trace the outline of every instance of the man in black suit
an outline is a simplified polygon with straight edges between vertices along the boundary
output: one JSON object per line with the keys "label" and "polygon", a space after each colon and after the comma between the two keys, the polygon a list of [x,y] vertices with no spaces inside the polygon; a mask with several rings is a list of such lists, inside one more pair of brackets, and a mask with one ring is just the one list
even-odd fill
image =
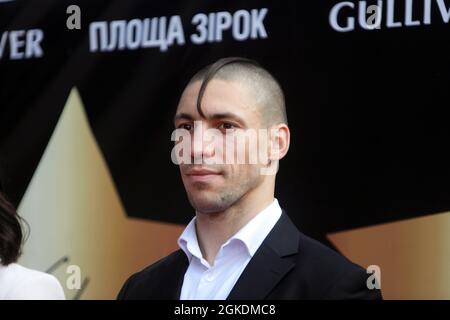
{"label": "man in black suit", "polygon": [[197,213],[178,240],[180,249],[130,277],[120,291],[118,299],[374,299],[381,299],[380,289],[369,289],[367,282],[369,276],[363,268],[354,264],[334,251],[301,233],[291,221],[274,196],[276,174],[279,162],[288,152],[290,137],[283,93],[278,83],[267,71],[254,61],[243,58],[224,58],[199,71],[189,82],[180,99],[174,121],[179,134],[172,154],[175,163],[179,164],[181,176],[190,202]]}

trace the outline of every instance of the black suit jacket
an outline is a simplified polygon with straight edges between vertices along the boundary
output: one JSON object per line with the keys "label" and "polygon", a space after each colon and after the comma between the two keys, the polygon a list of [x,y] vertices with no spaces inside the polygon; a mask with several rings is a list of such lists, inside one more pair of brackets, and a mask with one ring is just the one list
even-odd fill
{"label": "black suit jacket", "polygon": [[[281,217],[253,256],[230,293],[227,300],[292,299],[381,299],[381,293],[379,289],[368,290],[366,283],[368,275],[365,270],[329,248],[301,233],[292,222],[284,210]],[[126,281],[119,294],[117,299],[179,299],[185,273],[189,264],[186,254],[180,249],[132,276]]]}

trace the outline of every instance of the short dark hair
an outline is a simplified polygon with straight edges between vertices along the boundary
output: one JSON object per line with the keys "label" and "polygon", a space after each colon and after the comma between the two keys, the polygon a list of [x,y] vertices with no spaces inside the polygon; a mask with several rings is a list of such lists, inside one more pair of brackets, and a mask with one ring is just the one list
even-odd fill
{"label": "short dark hair", "polygon": [[265,109],[263,113],[268,123],[287,123],[287,117],[284,94],[278,81],[264,68],[255,60],[242,57],[229,57],[220,59],[213,63],[203,68],[194,75],[189,82],[188,85],[196,81],[202,81],[197,99],[197,111],[203,118],[205,116],[201,108],[201,102],[208,83],[215,78],[225,80],[234,80],[241,81],[250,80],[247,82],[252,89],[256,89],[256,95],[263,98],[263,106]]}
{"label": "short dark hair", "polygon": [[7,200],[5,194],[4,196],[0,190],[0,261],[0,265],[8,265],[17,261],[21,253],[23,238],[23,234],[21,224],[21,219],[17,213],[13,205]]}

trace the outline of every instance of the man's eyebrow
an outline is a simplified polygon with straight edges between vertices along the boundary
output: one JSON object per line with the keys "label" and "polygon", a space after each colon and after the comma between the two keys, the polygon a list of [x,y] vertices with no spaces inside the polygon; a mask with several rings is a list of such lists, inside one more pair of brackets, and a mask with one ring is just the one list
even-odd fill
{"label": "man's eyebrow", "polygon": [[[242,119],[242,118],[237,115],[233,113],[227,112],[223,112],[225,113],[216,113],[206,118],[216,120],[230,119],[234,120],[244,125],[247,123]],[[192,115],[187,113],[182,112],[177,114],[174,117],[174,122],[175,124],[177,120],[185,119],[184,120],[194,121],[195,119]]]}
{"label": "man's eyebrow", "polygon": [[233,113],[225,112],[223,113],[217,113],[210,116],[209,118],[217,120],[226,119],[232,119],[242,124],[246,124],[246,123],[242,118],[235,114]]}
{"label": "man's eyebrow", "polygon": [[194,119],[195,118],[191,115],[187,113],[182,112],[177,114],[174,117],[174,123],[178,120],[183,119],[193,121]]}

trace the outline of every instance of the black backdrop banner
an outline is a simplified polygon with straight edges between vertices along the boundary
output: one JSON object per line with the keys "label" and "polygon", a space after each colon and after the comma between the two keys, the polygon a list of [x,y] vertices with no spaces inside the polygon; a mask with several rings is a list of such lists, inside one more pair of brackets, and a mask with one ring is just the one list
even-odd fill
{"label": "black backdrop banner", "polygon": [[[450,211],[450,169],[448,116],[450,75],[450,47],[449,34],[450,0],[314,1],[113,1],[17,0],[0,2],[0,170],[4,190],[16,205],[20,204],[48,144],[72,88],[78,89],[89,123],[128,216],[185,225],[195,214],[187,200],[177,168],[171,160],[173,117],[180,94],[190,77],[202,67],[222,57],[241,56],[257,60],[279,80],[285,93],[292,137],[290,151],[282,162],[277,178],[276,197],[302,231],[330,245],[327,234]],[[71,29],[67,7],[78,5],[81,19],[81,29]],[[367,26],[370,5],[379,5],[374,27]]]}

